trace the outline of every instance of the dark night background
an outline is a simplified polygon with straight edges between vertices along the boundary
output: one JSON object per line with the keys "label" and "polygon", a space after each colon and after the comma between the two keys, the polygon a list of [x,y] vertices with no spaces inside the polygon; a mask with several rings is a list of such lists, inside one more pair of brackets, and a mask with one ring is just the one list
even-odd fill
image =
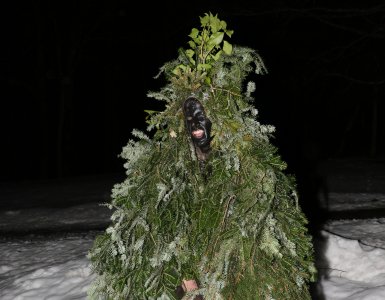
{"label": "dark night background", "polygon": [[[4,183],[37,180],[57,179],[102,174],[124,174],[123,161],[117,156],[130,137],[133,128],[146,129],[144,109],[154,109],[162,107],[145,96],[149,90],[157,90],[165,84],[164,80],[153,78],[164,63],[177,57],[177,48],[186,46],[191,28],[199,26],[199,17],[206,12],[217,13],[235,33],[229,42],[258,50],[269,71],[269,75],[253,78],[257,85],[255,105],[259,111],[261,123],[276,125],[275,139],[271,141],[279,147],[280,153],[289,166],[288,172],[296,174],[302,199],[310,199],[318,186],[317,167],[320,162],[331,159],[383,161],[385,150],[384,92],[385,82],[385,3],[381,1],[226,1],[164,1],[135,3],[131,1],[69,1],[16,1],[4,10],[6,23],[3,27],[1,66],[1,166],[0,181]],[[305,211],[311,216],[310,204],[304,203]]]}

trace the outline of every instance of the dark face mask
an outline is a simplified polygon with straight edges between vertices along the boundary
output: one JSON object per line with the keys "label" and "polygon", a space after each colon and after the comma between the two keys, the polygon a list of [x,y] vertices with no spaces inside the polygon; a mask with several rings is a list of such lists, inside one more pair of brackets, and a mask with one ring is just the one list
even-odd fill
{"label": "dark face mask", "polygon": [[198,147],[203,153],[207,154],[210,150],[210,144],[212,137],[210,136],[212,123],[205,115],[204,107],[202,105],[197,99],[193,97],[189,97],[184,103],[183,107],[185,120],[187,130],[190,135],[195,147]]}

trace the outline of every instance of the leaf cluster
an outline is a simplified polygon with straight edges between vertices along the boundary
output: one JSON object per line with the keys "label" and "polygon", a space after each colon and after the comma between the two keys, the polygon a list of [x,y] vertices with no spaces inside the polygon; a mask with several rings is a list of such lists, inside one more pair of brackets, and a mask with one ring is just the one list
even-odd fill
{"label": "leaf cluster", "polygon": [[179,79],[185,80],[185,77],[196,77],[196,81],[200,82],[204,79],[206,83],[211,83],[210,74],[214,62],[218,61],[222,54],[231,55],[232,51],[232,45],[225,39],[225,35],[231,38],[233,31],[227,29],[227,23],[211,13],[206,14],[202,17],[200,17],[201,29],[193,28],[188,36],[192,39],[187,44],[191,47],[188,49],[180,49],[179,51],[181,55],[185,56],[187,62],[177,65],[171,72]]}

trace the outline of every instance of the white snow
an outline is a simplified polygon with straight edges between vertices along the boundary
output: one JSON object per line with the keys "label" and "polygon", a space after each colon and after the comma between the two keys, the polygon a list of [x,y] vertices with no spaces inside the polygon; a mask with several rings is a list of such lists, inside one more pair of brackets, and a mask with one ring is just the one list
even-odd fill
{"label": "white snow", "polygon": [[50,237],[47,239],[37,238],[32,236],[28,239],[21,239],[3,240],[0,244],[0,299],[4,300],[41,299],[85,299],[87,289],[93,278],[86,255],[92,243],[95,233],[91,232],[86,235],[76,235],[65,237]]}
{"label": "white snow", "polygon": [[[363,244],[357,240],[348,239],[331,233],[322,232],[327,241],[324,255],[326,259],[327,268],[325,274],[321,280],[321,285],[322,291],[326,299],[330,299],[337,300],[341,299],[358,300],[368,299],[372,300],[377,299],[385,299],[385,243],[381,244],[377,243],[378,246],[382,246],[384,249]],[[355,219],[354,224],[360,223],[365,230],[370,231],[371,223],[370,219],[368,224],[364,219],[359,222]],[[350,224],[346,221],[344,230],[347,231]],[[384,232],[383,236],[379,237],[380,240],[385,238]],[[333,223],[329,226],[333,229]]]}
{"label": "white snow", "polygon": [[[86,256],[96,235],[102,231],[89,230],[82,233],[54,233],[42,235],[29,235],[0,238],[0,299],[4,300],[79,299],[86,299],[86,291],[94,276],[91,272],[89,261]],[[324,258],[318,265],[320,274],[317,286],[322,299],[329,300],[376,300],[385,299],[385,218],[357,220],[338,220],[327,223],[320,235],[320,240],[316,242],[318,255]],[[100,224],[107,226],[108,212],[103,208],[97,209],[95,203],[80,203],[69,208],[49,209],[38,209],[10,210],[0,212],[0,229],[13,228],[20,230],[21,227],[36,229],[49,228],[56,219],[60,218],[56,226],[60,227],[69,225],[84,226],[86,219],[94,226]],[[351,208],[349,201],[344,202],[340,199],[337,210]],[[373,202],[370,202],[370,208],[373,208]],[[384,195],[376,197],[382,199]]]}

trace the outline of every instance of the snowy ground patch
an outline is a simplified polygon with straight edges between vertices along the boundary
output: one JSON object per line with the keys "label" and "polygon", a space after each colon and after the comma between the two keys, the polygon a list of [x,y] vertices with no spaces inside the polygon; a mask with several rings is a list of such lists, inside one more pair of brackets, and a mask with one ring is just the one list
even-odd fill
{"label": "snowy ground patch", "polygon": [[[325,275],[320,282],[322,293],[326,299],[335,300],[345,299],[348,300],[379,300],[385,299],[385,230],[384,219],[372,219],[368,220],[347,220],[330,222],[326,228],[334,233],[326,232],[322,232],[326,240],[326,246],[323,254],[326,260],[325,264],[326,270]],[[372,233],[370,237],[366,237],[367,231]],[[378,228],[381,223],[381,230]]]}
{"label": "snowy ground patch", "polygon": [[0,244],[0,299],[4,300],[45,299],[55,299],[59,300],[68,299],[86,299],[86,293],[89,285],[93,278],[88,260],[86,256],[95,236],[94,231],[87,234],[80,234],[64,237],[57,237],[41,238],[31,237],[26,239],[10,240],[3,240]]}
{"label": "snowy ground patch", "polygon": [[[32,300],[53,299],[57,300],[86,299],[87,290],[94,277],[91,271],[89,261],[86,256],[97,234],[110,223],[111,210],[98,204],[107,201],[111,179],[106,183],[92,179],[90,184],[48,185],[49,194],[45,186],[40,184],[23,186],[16,185],[14,189],[0,191],[0,198],[8,201],[0,212],[0,300]],[[325,224],[320,246],[316,244],[316,251],[323,257],[322,274],[318,283],[320,297],[312,300],[385,300],[385,218],[368,218],[352,220],[334,220]],[[372,210],[377,212],[385,209],[385,192],[378,190],[370,193],[329,193],[327,209],[332,212],[358,210]],[[38,203],[49,203],[49,200],[67,191],[68,195],[59,199],[57,205],[40,207]],[[24,207],[10,204],[25,203],[25,197],[32,203],[31,207]],[[346,178],[342,176],[340,181],[344,183]],[[9,236],[9,238],[1,238],[1,234]],[[380,182],[385,176],[375,179]],[[68,233],[78,231],[84,233]],[[36,235],[36,231],[44,234]]]}
{"label": "snowy ground patch", "polygon": [[[86,256],[91,246],[97,232],[88,232],[83,234],[78,234],[45,237],[31,236],[27,238],[11,239],[4,239],[0,241],[0,299],[4,300],[77,299],[86,299],[86,292],[94,276],[91,272],[89,262]],[[385,219],[371,219],[369,220],[345,220],[329,222],[322,234],[326,242],[323,249],[323,255],[326,260],[325,265],[326,269],[325,275],[321,278],[319,286],[325,300],[381,300],[385,298]],[[365,239],[366,232],[372,232],[371,239]]]}

